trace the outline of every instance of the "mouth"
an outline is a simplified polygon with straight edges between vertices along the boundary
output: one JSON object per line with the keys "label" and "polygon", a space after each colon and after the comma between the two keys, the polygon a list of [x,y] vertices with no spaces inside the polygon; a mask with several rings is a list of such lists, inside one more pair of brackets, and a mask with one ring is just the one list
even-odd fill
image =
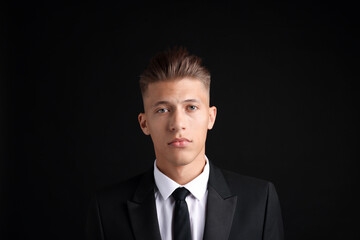
{"label": "mouth", "polygon": [[186,138],[176,138],[174,139],[170,142],[168,144],[169,146],[176,147],[185,147],[192,142],[192,141]]}

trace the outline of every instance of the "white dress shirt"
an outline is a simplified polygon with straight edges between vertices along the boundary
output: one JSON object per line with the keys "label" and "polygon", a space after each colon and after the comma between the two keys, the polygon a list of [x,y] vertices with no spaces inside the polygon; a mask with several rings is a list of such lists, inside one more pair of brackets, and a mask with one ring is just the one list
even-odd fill
{"label": "white dress shirt", "polygon": [[207,157],[205,155],[206,163],[202,173],[190,182],[182,186],[177,183],[168,177],[159,170],[156,165],[156,159],[154,163],[154,176],[157,189],[155,192],[156,207],[161,237],[162,240],[172,240],[172,223],[175,201],[171,195],[174,190],[179,187],[186,187],[192,193],[188,195],[185,200],[188,206],[189,212],[192,240],[202,240],[204,232],[207,196],[208,194],[207,185],[209,177],[209,165]]}

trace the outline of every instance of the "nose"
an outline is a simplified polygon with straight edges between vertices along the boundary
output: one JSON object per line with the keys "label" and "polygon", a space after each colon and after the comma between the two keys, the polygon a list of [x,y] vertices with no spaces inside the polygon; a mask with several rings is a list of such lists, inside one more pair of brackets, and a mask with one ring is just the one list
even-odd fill
{"label": "nose", "polygon": [[174,110],[172,114],[170,119],[170,123],[169,125],[170,131],[176,131],[185,130],[186,128],[186,118],[185,113],[180,110],[176,109],[178,110]]}

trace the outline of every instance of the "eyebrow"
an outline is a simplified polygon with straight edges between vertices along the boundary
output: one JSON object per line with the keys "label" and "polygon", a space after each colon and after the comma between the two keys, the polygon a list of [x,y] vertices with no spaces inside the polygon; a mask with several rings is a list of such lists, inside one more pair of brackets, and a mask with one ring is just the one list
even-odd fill
{"label": "eyebrow", "polygon": [[[163,105],[172,104],[168,101],[161,100],[163,101],[159,101],[157,102],[152,106],[153,108],[158,106],[161,105],[165,104]],[[182,102],[182,103],[186,103],[193,102],[200,103],[200,101],[196,99],[187,99],[183,101]]]}

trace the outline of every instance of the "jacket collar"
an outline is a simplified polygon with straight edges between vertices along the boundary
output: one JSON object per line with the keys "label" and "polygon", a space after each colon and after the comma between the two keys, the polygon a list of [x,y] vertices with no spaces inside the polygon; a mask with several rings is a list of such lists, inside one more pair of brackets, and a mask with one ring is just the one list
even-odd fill
{"label": "jacket collar", "polygon": [[230,234],[231,229],[237,203],[237,196],[233,195],[227,183],[221,170],[210,163],[210,172],[208,186],[208,194],[206,216],[204,235],[203,239],[207,240],[228,239]]}
{"label": "jacket collar", "polygon": [[[230,232],[237,201],[237,196],[233,195],[220,169],[210,163],[210,171],[208,185],[208,194],[206,216],[204,235],[204,240],[228,239]],[[128,202],[128,210],[135,237],[135,239],[140,240],[150,239],[159,240],[161,239],[158,222],[155,202],[154,191],[156,187],[152,167],[152,169],[145,173],[141,178],[132,200]]]}
{"label": "jacket collar", "polygon": [[136,240],[149,240],[147,239],[161,240],[161,238],[157,216],[155,200],[154,193],[155,188],[155,184],[152,170],[145,173],[142,177],[135,192],[133,199],[128,201],[128,210],[133,231]]}

